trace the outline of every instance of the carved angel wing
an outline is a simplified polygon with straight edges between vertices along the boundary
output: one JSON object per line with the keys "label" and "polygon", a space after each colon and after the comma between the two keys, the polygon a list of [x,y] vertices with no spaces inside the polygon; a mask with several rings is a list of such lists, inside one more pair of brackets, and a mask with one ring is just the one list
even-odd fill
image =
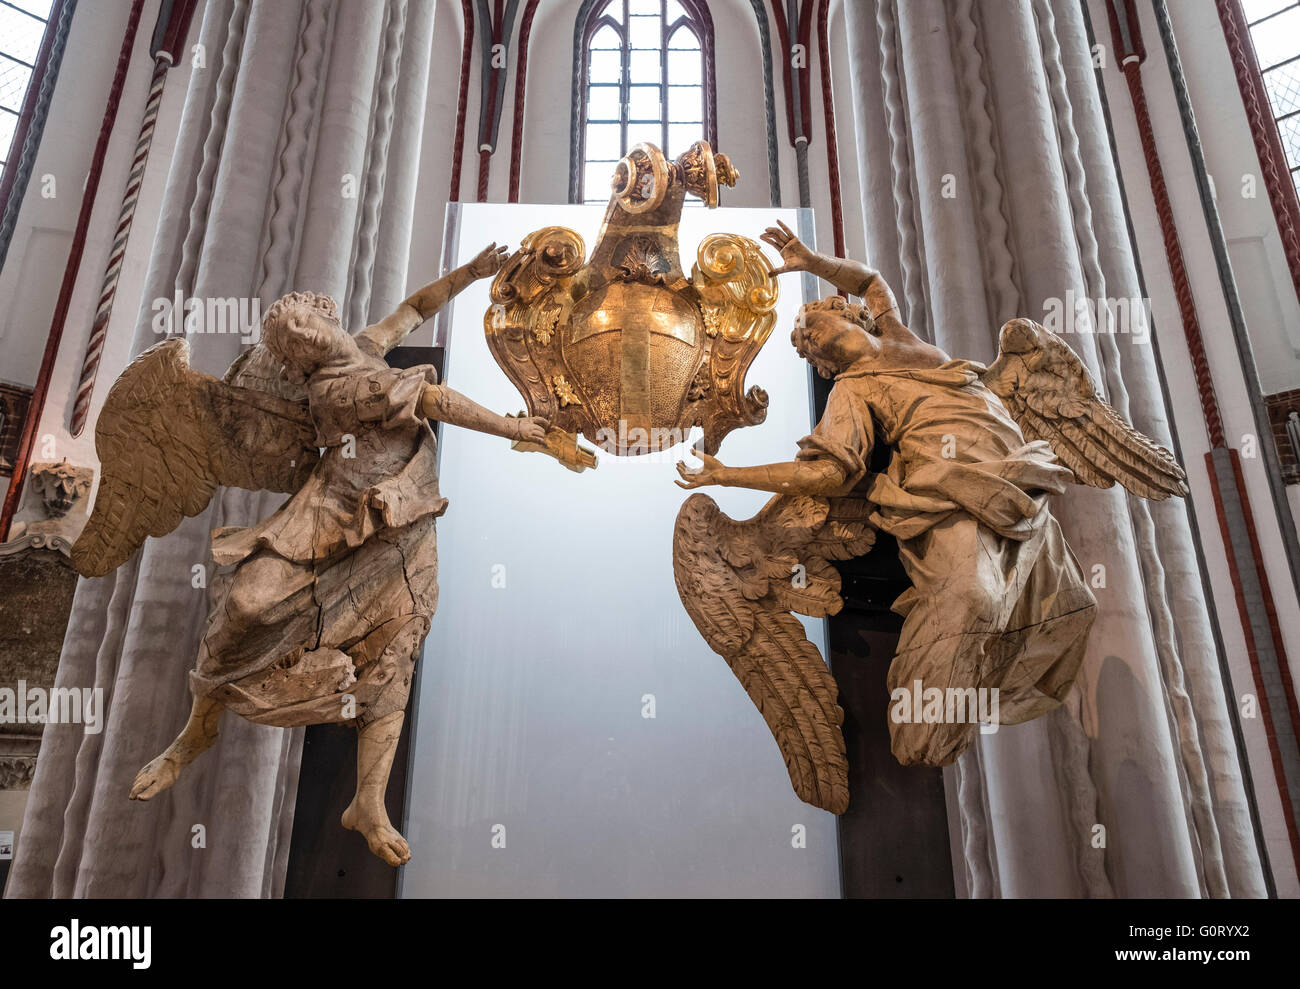
{"label": "carved angel wing", "polygon": [[981,378],[1002,400],[1028,440],[1046,440],[1060,461],[1072,470],[1078,482],[1100,488],[1109,488],[1117,481],[1135,495],[1156,500],[1188,495],[1185,473],[1170,452],[1130,426],[1118,412],[1101,398],[1086,368],[1064,341],[1031,319],[1019,318],[1008,321],[1001,329],[999,356]]}
{"label": "carved angel wing", "polygon": [[831,563],[868,552],[876,534],[866,521],[869,506],[861,499],[777,495],[752,519],[739,522],[725,516],[710,497],[697,493],[686,500],[678,514],[674,535],[674,574],[683,605],[710,647],[725,659],[762,714],[781,749],[795,793],[806,802],[838,814],[848,807],[847,757],[840,727],[843,719],[836,682],[794,612],[818,618],[837,613],[842,606],[839,575]]}
{"label": "carved angel wing", "polygon": [[[102,576],[124,563],[149,535],[161,536],[173,531],[183,518],[202,513],[219,485],[291,493],[302,485],[318,458],[314,431],[305,405],[251,388],[233,386],[190,368],[188,343],[176,337],[155,345],[133,361],[112,386],[96,426],[96,449],[103,465],[103,476],[90,519],[71,551],[73,565],[83,576]],[[239,361],[230,374],[238,375]]]}

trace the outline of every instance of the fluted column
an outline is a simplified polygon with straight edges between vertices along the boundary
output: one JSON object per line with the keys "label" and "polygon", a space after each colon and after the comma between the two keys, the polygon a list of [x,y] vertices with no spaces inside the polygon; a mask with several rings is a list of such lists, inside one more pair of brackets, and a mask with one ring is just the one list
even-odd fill
{"label": "fluted column", "polygon": [[[352,252],[356,239],[366,171],[371,105],[387,7],[384,3],[341,4],[336,13],[335,37],[350,39],[331,55],[331,72],[325,87],[318,131],[320,143],[313,156],[309,196],[317,207],[305,215],[296,274],[302,287],[332,295],[344,313],[351,281]],[[369,79],[372,90],[362,95],[358,90],[358,80]]]}
{"label": "fluted column", "polygon": [[[886,107],[879,90],[882,74],[881,49],[874,30],[864,30],[863,13],[846,4],[846,19],[850,29],[847,38],[855,120],[854,132],[862,193],[861,209],[867,253],[887,281],[901,294],[903,283],[901,264],[903,255],[893,193],[894,174],[890,142],[879,138],[889,129]],[[854,203],[847,201],[843,204],[846,211],[856,208]],[[863,99],[864,93],[871,93],[877,98]]]}
{"label": "fluted column", "polygon": [[979,251],[979,237],[972,208],[971,182],[961,142],[952,138],[962,133],[961,94],[950,53],[945,11],[942,3],[897,3],[897,41],[904,74],[914,183],[928,278],[931,334],[954,352],[983,360],[987,342],[984,281],[980,267],[968,263]]}
{"label": "fluted column", "polygon": [[[386,203],[378,229],[368,319],[375,320],[387,314],[408,294],[409,247],[414,232],[416,196],[423,128],[411,124],[423,120],[430,72],[428,39],[432,31],[434,4],[411,1],[408,9],[404,45],[394,98],[394,125],[389,152],[384,197]],[[436,277],[435,271],[418,271],[410,274],[415,283],[422,284]],[[423,219],[425,223],[442,224],[439,215]]]}
{"label": "fluted column", "polygon": [[[403,164],[391,197],[384,181],[390,154],[418,148],[432,26],[432,5],[401,0],[208,0],[199,39],[204,62],[191,77],[135,334],[134,353],[154,344],[152,299],[172,296],[258,298],[263,308],[291,287],[330,291],[343,302],[358,281],[369,286],[377,250],[405,253],[409,245],[410,165]],[[218,744],[193,764],[173,789],[143,805],[125,799],[135,772],[175,736],[190,709],[186,675],[193,664],[209,601],[206,587],[191,586],[195,565],[210,579],[209,531],[217,525],[249,524],[283,499],[225,490],[207,511],[163,539],[148,541],[138,556],[110,577],[79,582],[58,675],[59,686],[102,686],[108,706],[107,729],[99,736],[84,735],[74,726],[47,726],[8,896],[267,896],[281,893],[293,815],[302,732],[258,726],[227,715]],[[195,367],[220,375],[243,348],[239,334],[206,333],[190,338]],[[368,237],[371,244],[357,268],[357,243]],[[401,96],[410,115],[396,117],[392,102]],[[356,197],[349,197],[344,172],[355,180]],[[203,847],[195,848],[195,825],[202,825]],[[386,139],[370,144],[376,126]]]}
{"label": "fluted column", "polygon": [[[1264,888],[1187,512],[1184,504],[1148,505],[1117,490],[1076,489],[1057,502],[1056,513],[1086,574],[1105,577],[1095,589],[1101,611],[1078,682],[1066,706],[1048,717],[987,736],[948,773],[966,894],[977,896],[1261,896]],[[879,50],[880,73],[862,68],[853,79],[865,195],[883,197],[882,171],[889,168],[894,203],[864,203],[870,251],[899,251],[904,296],[929,300],[928,335],[956,357],[992,358],[1001,321],[1019,313],[1042,320],[1051,300],[1140,297],[1082,15],[1074,0],[879,0],[846,6],[851,52]],[[1160,441],[1169,443],[1168,415],[1150,342],[1119,334],[1072,334],[1068,340],[1114,405]],[[897,193],[908,188],[902,167],[911,168],[917,208],[899,209]],[[888,212],[893,230],[871,229]],[[924,284],[907,288],[908,273],[920,273]],[[902,66],[902,80],[891,79],[889,64]],[[888,272],[884,257],[868,259]]]}

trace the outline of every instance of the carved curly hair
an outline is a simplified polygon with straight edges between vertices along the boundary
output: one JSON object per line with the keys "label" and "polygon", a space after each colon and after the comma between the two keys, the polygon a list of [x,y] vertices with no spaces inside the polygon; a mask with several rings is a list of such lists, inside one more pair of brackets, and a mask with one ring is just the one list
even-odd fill
{"label": "carved curly hair", "polygon": [[285,364],[288,379],[301,383],[314,368],[324,362],[337,347],[337,341],[299,328],[291,331],[289,317],[292,313],[305,311],[319,316],[341,327],[337,305],[331,296],[310,292],[292,292],[275,301],[265,313],[262,324],[262,343]]}
{"label": "carved curly hair", "polygon": [[865,306],[848,302],[838,294],[805,304],[800,308],[791,337],[791,342],[800,356],[811,362],[822,377],[831,378],[839,370],[809,347],[805,333],[810,315],[825,313],[854,324],[868,334],[875,335],[875,322]]}
{"label": "carved curly hair", "polygon": [[328,295],[309,292],[291,292],[281,297],[272,304],[264,315],[263,326],[264,332],[270,323],[283,324],[289,311],[304,308],[315,312],[325,318],[339,322],[338,308],[334,299]]}
{"label": "carved curly hair", "polygon": [[804,304],[799,311],[796,323],[796,329],[803,329],[808,315],[820,312],[829,312],[837,316],[858,324],[865,332],[872,333],[876,323],[865,306],[849,302],[841,295],[832,295],[822,299]]}

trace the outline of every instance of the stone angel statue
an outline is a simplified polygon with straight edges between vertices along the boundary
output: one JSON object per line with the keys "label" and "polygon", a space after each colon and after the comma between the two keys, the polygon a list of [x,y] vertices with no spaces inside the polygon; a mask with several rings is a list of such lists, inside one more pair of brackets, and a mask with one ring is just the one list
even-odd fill
{"label": "stone angel statue", "polygon": [[75,567],[85,576],[102,576],[125,562],[149,536],[162,536],[205,509],[220,484],[291,495],[273,515],[255,526],[218,529],[212,536],[213,561],[221,568],[211,587],[211,608],[190,683],[194,703],[179,737],[138,773],[129,797],[147,801],[175,783],[182,770],[216,741],[220,716],[227,709],[255,723],[284,727],[333,722],[355,724],[358,730],[357,790],[341,822],[364,836],[372,852],[394,867],[410,859],[410,847],[389,821],[383,799],[404,716],[413,667],[437,604],[435,520],[448,506],[439,492],[433,419],[531,444],[543,442],[547,423],[539,418],[502,418],[440,383],[432,366],[391,369],[383,356],[473,281],[496,275],[507,253],[493,244],[468,263],[415,293],[383,320],[350,336],[343,328],[333,299],[308,292],[287,294],[267,309],[260,342],[238,358],[221,381],[190,368],[185,340],[171,338],[149,349],[127,367],[109,393],[95,432],[104,475],[91,518],[71,552]]}
{"label": "stone angel statue", "polygon": [[[835,682],[793,613],[824,617],[841,609],[840,580],[831,562],[868,552],[877,529],[894,535],[911,586],[892,606],[905,620],[887,679],[890,691],[939,688],[948,715],[954,690],[970,712],[978,690],[996,690],[998,723],[1026,722],[1059,706],[1076,678],[1096,611],[1096,602],[1048,504],[1072,482],[1107,488],[1117,482],[1135,494],[1155,500],[1188,493],[1184,472],[1169,453],[1133,429],[1099,395],[1086,369],[1065,342],[1028,318],[1012,319],[1001,330],[999,356],[990,367],[951,357],[909,331],[881,274],[857,262],[816,254],[781,223],[761,236],[782,253],[784,265],[774,273],[809,271],[863,301],[852,303],[837,295],[804,306],[791,337],[794,346],[833,386],[823,415],[792,462],[732,468],[697,450],[702,468],[677,464],[683,488],[724,484],[776,494],[752,520],[733,521],[706,495],[691,496],[679,511],[674,540],[674,575],[686,609],[710,646],[725,658],[761,711],[778,742],[799,798],[837,814],[848,808],[847,765]],[[891,749],[901,764],[947,765],[971,744],[978,726],[974,718],[922,717],[915,710],[907,719],[890,718]],[[885,474],[868,472],[869,453],[880,442],[893,451]]]}

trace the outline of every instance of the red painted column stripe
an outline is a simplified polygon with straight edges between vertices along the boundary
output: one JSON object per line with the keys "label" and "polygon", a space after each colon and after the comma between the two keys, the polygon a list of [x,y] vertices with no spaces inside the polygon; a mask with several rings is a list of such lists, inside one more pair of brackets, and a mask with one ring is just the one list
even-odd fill
{"label": "red painted column stripe", "polygon": [[11,481],[0,517],[0,543],[7,540],[33,450],[37,428],[48,395],[51,378],[78,273],[109,142],[118,111],[145,0],[133,0],[127,22],[95,149],[86,181],[77,223],[43,357],[25,423]]}
{"label": "red painted column stripe", "polygon": [[[491,122],[496,110],[498,88],[496,76],[503,70],[492,66],[490,73],[486,102],[480,106],[480,131],[491,126]],[[490,149],[480,145],[477,196],[479,203],[487,201],[492,156],[495,149]],[[495,22],[487,26],[491,29],[492,48],[501,43],[504,11],[499,1],[495,6]]]}
{"label": "red painted column stripe", "polygon": [[1211,447],[1226,447],[1224,430],[1186,267],[1173,214],[1173,209],[1156,144],[1141,77],[1141,66],[1136,56],[1125,60],[1123,71],[1132,101],[1178,307],[1186,341],[1193,365],[1198,394]]}
{"label": "red painted column stripe", "polygon": [[159,56],[156,61],[142,123],[105,273],[80,376],[70,423],[70,434],[75,437],[81,434],[88,420],[97,373],[105,344],[119,279],[152,141],[170,62],[169,56]]}
{"label": "red painted column stripe", "polygon": [[117,226],[83,363],[70,421],[70,434],[75,437],[80,435],[87,424],[98,371],[105,343],[128,238],[130,233],[164,91],[167,72],[176,64],[187,36],[197,0],[180,0],[166,11],[166,20],[160,22],[155,31],[153,54],[155,65]]}
{"label": "red painted column stripe", "polygon": [[819,0],[818,21],[818,41],[820,53],[821,79],[825,125],[833,233],[836,257],[845,257],[846,251],[843,208],[837,134],[830,59],[828,19],[829,9],[829,0]]}
{"label": "red painted column stripe", "polygon": [[519,48],[517,56],[511,153],[511,160],[508,201],[514,203],[519,202],[523,143],[527,66],[532,24],[539,0],[528,0],[523,16],[518,41]]}
{"label": "red painted column stripe", "polygon": [[464,24],[464,35],[455,132],[449,196],[449,201],[454,202],[459,201],[466,120],[470,70],[473,51],[474,31],[474,14],[472,0],[462,0],[462,9]]}

